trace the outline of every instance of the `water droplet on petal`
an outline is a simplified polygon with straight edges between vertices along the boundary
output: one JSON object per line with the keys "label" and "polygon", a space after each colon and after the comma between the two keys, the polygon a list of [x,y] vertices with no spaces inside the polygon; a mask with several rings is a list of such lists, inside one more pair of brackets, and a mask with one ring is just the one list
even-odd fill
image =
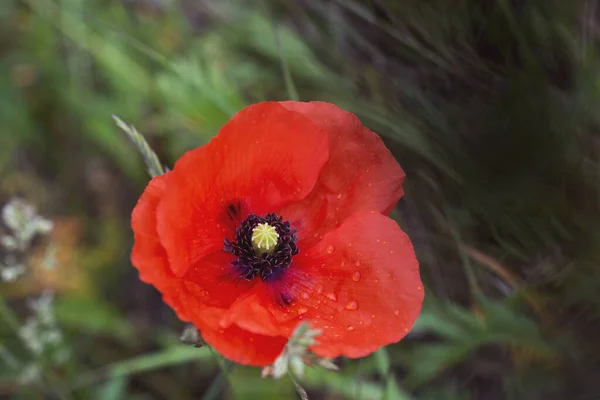
{"label": "water droplet on petal", "polygon": [[356,263],[356,266],[360,266],[360,261],[356,261],[355,265]]}
{"label": "water droplet on petal", "polygon": [[337,301],[337,295],[336,297],[335,293],[331,292],[327,294],[326,293],[326,297],[332,301]]}
{"label": "water droplet on petal", "polygon": [[308,293],[304,292],[301,295],[302,299],[307,300],[309,297]]}
{"label": "water droplet on petal", "polygon": [[300,315],[304,314],[308,312],[308,309],[304,307],[302,307],[298,309],[298,314]]}
{"label": "water droplet on petal", "polygon": [[332,253],[333,253],[335,249],[334,248],[332,245],[328,245],[330,246],[327,246],[327,253],[331,254]]}
{"label": "water droplet on petal", "polygon": [[389,251],[390,254],[394,254],[394,251],[392,250]]}
{"label": "water droplet on petal", "polygon": [[354,329],[355,328],[351,325],[350,324],[347,328],[348,331],[353,331]]}
{"label": "water droplet on petal", "polygon": [[398,316],[400,315],[400,311],[399,310],[395,310],[394,313],[397,317]]}
{"label": "water droplet on petal", "polygon": [[351,310],[357,310],[359,306],[357,301],[353,300],[347,303],[349,304],[346,305],[346,309]]}
{"label": "water droplet on petal", "polygon": [[319,284],[318,286],[317,284],[316,291],[318,294],[322,294],[324,290],[323,286]]}
{"label": "water droplet on petal", "polygon": [[355,271],[353,275],[352,276],[353,281],[357,282],[360,281],[361,275],[359,271]]}
{"label": "water droplet on petal", "polygon": [[375,283],[377,284],[379,281],[378,279],[375,279],[374,282]]}
{"label": "water droplet on petal", "polygon": [[368,185],[368,187],[372,187],[372,183],[369,182]]}
{"label": "water droplet on petal", "polygon": [[341,193],[337,195],[337,199],[341,199],[343,196]]}

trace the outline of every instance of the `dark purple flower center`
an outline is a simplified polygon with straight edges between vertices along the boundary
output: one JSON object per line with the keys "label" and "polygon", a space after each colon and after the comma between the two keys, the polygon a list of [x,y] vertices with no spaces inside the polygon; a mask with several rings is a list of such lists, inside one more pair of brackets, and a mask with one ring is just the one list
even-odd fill
{"label": "dark purple flower center", "polygon": [[[239,277],[247,280],[251,280],[258,276],[264,281],[270,281],[279,279],[284,271],[290,266],[293,256],[299,253],[296,245],[297,237],[289,222],[284,220],[275,213],[269,213],[262,217],[251,213],[236,230],[236,238],[234,242],[224,238],[224,250],[233,254],[237,259],[231,263],[239,273]],[[273,250],[269,252],[263,252],[257,251],[252,241],[253,230],[260,224],[267,224],[274,228],[279,236],[276,244]]]}

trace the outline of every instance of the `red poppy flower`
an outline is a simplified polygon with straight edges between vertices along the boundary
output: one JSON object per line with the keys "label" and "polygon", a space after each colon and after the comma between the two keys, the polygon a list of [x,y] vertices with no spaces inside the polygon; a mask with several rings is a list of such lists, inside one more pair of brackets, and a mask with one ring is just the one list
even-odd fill
{"label": "red poppy flower", "polygon": [[132,224],[135,237],[131,260],[142,280],[156,287],[181,320],[192,322],[200,331],[204,340],[228,359],[244,364],[267,365],[274,361],[299,323],[305,320],[321,332],[311,350],[319,356],[333,358],[342,355],[355,358],[370,354],[382,346],[399,341],[412,327],[421,309],[424,293],[412,244],[406,234],[387,215],[403,194],[404,173],[378,136],[363,126],[355,116],[331,104],[320,102],[266,102],[249,106],[234,116],[208,144],[187,152],[175,165],[173,170],[151,181],[133,211]]}

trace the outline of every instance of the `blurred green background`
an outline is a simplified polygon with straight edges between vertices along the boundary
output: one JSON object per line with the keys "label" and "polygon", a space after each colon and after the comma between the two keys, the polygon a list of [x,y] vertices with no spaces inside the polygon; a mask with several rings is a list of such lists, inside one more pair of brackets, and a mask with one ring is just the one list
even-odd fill
{"label": "blurred green background", "polygon": [[[599,193],[600,115],[599,4],[594,0],[0,0],[0,206],[18,195],[55,223],[52,232],[33,241],[31,249],[18,256],[28,271],[15,281],[0,283],[0,399],[299,399],[291,380],[260,379],[260,369],[224,365],[209,349],[185,346],[178,340],[183,327],[153,288],[140,282],[128,259],[132,241],[129,214],[148,180],[142,158],[111,118],[112,113],[137,127],[168,166],[186,150],[207,142],[236,111],[255,101],[293,99],[330,101],[357,114],[364,123],[382,136],[407,173],[406,194],[393,215],[414,241],[427,291],[423,313],[409,337],[363,360],[337,360],[341,373],[310,370],[301,382],[310,399],[600,399],[600,198]],[[27,301],[44,293],[53,292],[52,314],[63,339],[42,352],[31,351],[22,331],[32,313]],[[50,248],[54,266],[44,266]]]}

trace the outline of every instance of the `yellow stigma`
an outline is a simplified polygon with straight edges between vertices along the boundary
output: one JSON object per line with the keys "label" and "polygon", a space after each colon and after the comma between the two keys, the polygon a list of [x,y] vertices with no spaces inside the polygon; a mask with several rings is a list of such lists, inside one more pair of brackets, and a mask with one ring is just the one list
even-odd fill
{"label": "yellow stigma", "polygon": [[273,252],[278,242],[279,235],[274,227],[266,223],[260,223],[253,228],[251,240],[254,248],[258,254],[269,253]]}

